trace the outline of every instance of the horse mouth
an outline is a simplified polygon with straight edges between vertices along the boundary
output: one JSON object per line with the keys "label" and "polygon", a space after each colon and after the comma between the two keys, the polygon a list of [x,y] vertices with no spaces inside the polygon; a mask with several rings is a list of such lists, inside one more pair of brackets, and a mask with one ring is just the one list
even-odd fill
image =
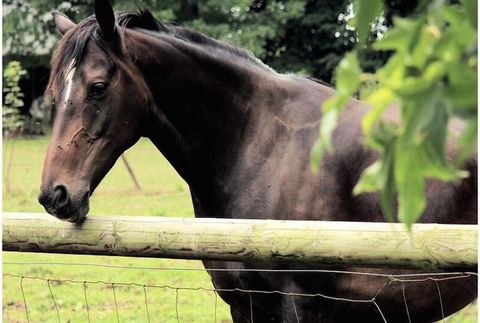
{"label": "horse mouth", "polygon": [[87,191],[79,203],[71,203],[65,208],[61,210],[48,210],[46,211],[60,220],[73,223],[79,224],[84,221],[89,211],[89,199],[90,195]]}

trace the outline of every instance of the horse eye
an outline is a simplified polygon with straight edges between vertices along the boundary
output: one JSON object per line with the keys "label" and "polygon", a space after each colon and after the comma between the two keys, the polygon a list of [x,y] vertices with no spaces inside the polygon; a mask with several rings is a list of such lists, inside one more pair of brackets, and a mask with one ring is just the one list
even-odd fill
{"label": "horse eye", "polygon": [[105,83],[102,83],[98,82],[100,83],[95,83],[90,87],[89,94],[90,97],[97,97],[102,96],[105,92],[107,87]]}

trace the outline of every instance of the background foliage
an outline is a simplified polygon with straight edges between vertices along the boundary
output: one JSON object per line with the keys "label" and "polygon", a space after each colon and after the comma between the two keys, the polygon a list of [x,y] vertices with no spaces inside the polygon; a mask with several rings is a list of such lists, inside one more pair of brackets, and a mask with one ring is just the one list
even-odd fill
{"label": "background foliage", "polygon": [[24,119],[20,113],[19,108],[23,106],[23,94],[19,85],[19,81],[26,73],[26,72],[18,61],[10,61],[6,67],[3,74],[3,86],[4,100],[2,110],[2,125],[3,135],[7,137],[12,137],[18,133],[24,124]]}
{"label": "background foliage", "polygon": [[[120,0],[110,0],[116,10],[134,10],[139,7],[149,8],[161,21],[171,21],[191,27],[212,37],[234,43],[249,50],[279,72],[305,73],[331,83],[334,69],[345,53],[353,48],[356,41],[355,31],[348,27],[346,17],[352,10],[347,8],[349,0],[330,0],[326,1],[304,0],[275,1],[259,0],[139,0],[134,1]],[[50,13],[55,9],[67,14],[73,21],[78,21],[93,13],[93,0],[4,0],[3,24],[3,36],[4,54],[25,59],[41,54],[48,57],[54,46],[58,36]],[[385,7],[385,19],[382,23],[387,26],[391,24],[392,13],[403,16],[411,13],[417,1],[412,0],[404,1],[387,0]],[[367,70],[372,71],[382,65],[388,54],[366,50],[361,53],[361,63]],[[43,64],[48,64],[44,59]]]}

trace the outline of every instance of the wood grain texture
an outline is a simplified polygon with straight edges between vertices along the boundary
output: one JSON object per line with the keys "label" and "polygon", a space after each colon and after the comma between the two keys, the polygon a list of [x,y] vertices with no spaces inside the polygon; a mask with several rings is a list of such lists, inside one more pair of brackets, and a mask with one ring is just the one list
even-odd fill
{"label": "wood grain texture", "polygon": [[130,216],[90,216],[80,225],[60,221],[50,215],[27,213],[3,213],[3,251],[13,251],[125,256],[256,262],[269,262],[302,263],[316,265],[357,266],[409,268],[419,268],[429,270],[477,270],[477,225],[467,225],[414,224],[411,232],[407,232],[403,224],[346,222],[212,219],[173,218]]}

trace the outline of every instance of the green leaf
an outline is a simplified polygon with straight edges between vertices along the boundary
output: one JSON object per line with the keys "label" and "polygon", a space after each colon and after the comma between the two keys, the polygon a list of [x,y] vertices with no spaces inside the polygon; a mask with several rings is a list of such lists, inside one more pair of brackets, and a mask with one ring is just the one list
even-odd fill
{"label": "green leaf", "polygon": [[393,143],[395,139],[398,135],[398,127],[396,124],[379,121],[377,126],[373,127],[370,136],[366,137],[366,141],[369,145],[378,150],[385,155],[389,148]]}
{"label": "green leaf", "polygon": [[320,138],[317,138],[311,150],[310,155],[310,166],[311,170],[315,175],[318,171],[322,158],[323,151],[324,149],[321,142]]}
{"label": "green leaf", "polygon": [[395,161],[394,156],[394,140],[391,140],[391,144],[387,146],[382,160],[382,170],[381,178],[382,182],[381,197],[381,206],[384,213],[388,221],[393,221],[394,208],[394,203],[397,192],[397,187],[396,180],[394,174],[394,165]]}
{"label": "green leaf", "polygon": [[434,49],[435,45],[440,37],[437,33],[441,33],[435,25],[423,25],[419,32],[419,37],[414,39],[416,42],[412,44],[411,56],[409,60],[410,65],[422,69],[425,65],[431,58],[434,53]]}
{"label": "green leaf", "polygon": [[388,221],[393,221],[393,208],[396,195],[395,180],[393,174],[393,149],[389,149],[387,154],[382,159],[377,161],[371,165],[363,172],[359,181],[354,189],[354,194],[359,195],[357,194],[379,191],[381,192],[381,207]]}
{"label": "green leaf", "polygon": [[435,62],[428,65],[425,71],[421,74],[417,76],[411,76],[405,77],[404,81],[400,84],[392,86],[392,90],[399,96],[404,98],[408,100],[415,100],[417,99],[422,100],[422,98],[427,92],[431,91],[432,87],[445,75],[445,65],[441,62]]}
{"label": "green leaf", "polygon": [[408,19],[404,18],[394,17],[393,22],[394,27],[392,27],[388,30],[383,38],[376,41],[373,45],[374,48],[378,50],[396,50],[400,52],[411,52],[417,42],[418,37],[424,21],[420,19],[416,20]]}
{"label": "green leaf", "polygon": [[456,40],[458,44],[466,45],[473,40],[472,39],[475,35],[476,28],[472,28],[469,22],[468,15],[465,11],[460,8],[456,6],[444,6],[443,10],[445,18],[449,24],[449,28],[457,35],[458,39]]}
{"label": "green leaf", "polygon": [[351,96],[342,94],[340,91],[337,91],[336,94],[325,101],[322,107],[323,112],[326,113],[330,111],[330,110],[334,110],[338,111],[342,110],[344,106],[350,98],[350,97]]}
{"label": "green leaf", "polygon": [[357,91],[360,84],[360,79],[361,71],[356,52],[351,52],[346,54],[339,64],[336,70],[336,83],[337,91],[341,93],[338,93],[343,96],[347,95],[350,96]]}
{"label": "green leaf", "polygon": [[459,145],[460,151],[457,163],[460,165],[462,163],[473,154],[475,149],[477,145],[477,118],[471,118],[467,123],[460,137],[459,141]]}
{"label": "green leaf", "polygon": [[[462,58],[463,53],[461,47],[457,45],[456,41],[457,35],[451,30],[447,30],[437,42],[436,42],[433,50],[439,59],[443,61],[447,64],[457,64]],[[454,68],[452,65],[450,68]]]}
{"label": "green leaf", "polygon": [[382,174],[382,161],[377,161],[369,166],[362,174],[360,178],[353,191],[355,195],[368,192],[375,192],[383,189],[381,176]]}
{"label": "green leaf", "polygon": [[420,151],[413,146],[403,144],[403,141],[398,141],[395,150],[395,159],[394,174],[398,192],[398,204],[399,202],[398,218],[409,227],[419,218],[426,205],[423,171],[426,166],[425,161],[419,157]]}
{"label": "green leaf", "polygon": [[469,111],[476,115],[477,107],[477,76],[476,69],[472,68],[466,64],[459,63],[455,67],[448,70],[448,78],[449,82],[445,92],[445,98],[452,106],[454,110],[454,113],[464,113]]}
{"label": "green leaf", "polygon": [[369,136],[375,123],[379,120],[382,114],[388,106],[392,104],[395,99],[394,93],[387,88],[383,87],[378,89],[365,99],[373,106],[364,117],[362,121],[362,125],[363,131],[367,137]]}
{"label": "green leaf", "polygon": [[311,166],[312,171],[316,172],[320,164],[324,151],[332,152],[333,148],[331,142],[331,137],[336,125],[338,116],[350,98],[360,85],[360,69],[357,57],[355,51],[346,55],[338,65],[336,71],[336,82],[337,90],[334,95],[324,102],[322,109],[324,113],[319,126],[319,137],[312,148],[310,156]]}
{"label": "green leaf", "polygon": [[404,78],[406,73],[405,64],[405,53],[397,53],[392,56],[384,66],[384,67],[377,71],[377,74],[381,85],[385,85],[390,88],[391,86],[402,82]]}
{"label": "green leaf", "polygon": [[355,0],[353,3],[353,11],[355,15],[355,27],[357,31],[359,39],[359,44],[362,46],[366,44],[369,35],[371,30],[371,25],[377,17],[381,14],[383,2],[378,0],[371,0],[367,1]]}
{"label": "green leaf", "polygon": [[333,132],[336,127],[336,123],[338,114],[337,109],[329,109],[323,116],[319,128],[319,136],[314,145],[311,151],[310,156],[310,167],[315,174],[320,166],[324,151],[332,152],[333,148],[331,142],[331,137]]}
{"label": "green leaf", "polygon": [[[418,144],[424,140],[428,132],[434,121],[439,103],[440,90],[436,87],[424,92],[416,97],[415,100],[403,100],[401,106],[401,113],[403,129],[401,133],[406,143],[411,144]],[[438,112],[443,114],[444,110]]]}
{"label": "green leaf", "polygon": [[468,19],[473,28],[473,29],[477,30],[477,4],[477,0],[461,0],[461,2],[464,6],[464,9],[466,13]]}

